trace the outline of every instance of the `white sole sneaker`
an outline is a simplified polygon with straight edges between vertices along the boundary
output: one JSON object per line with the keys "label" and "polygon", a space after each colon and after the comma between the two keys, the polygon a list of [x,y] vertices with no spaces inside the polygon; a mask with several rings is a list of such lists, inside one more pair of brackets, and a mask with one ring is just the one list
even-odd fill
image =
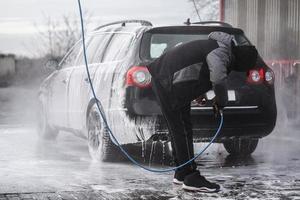
{"label": "white sole sneaker", "polygon": [[183,183],[183,181],[179,181],[178,179],[174,178],[173,181],[174,184],[178,185],[182,185]]}
{"label": "white sole sneaker", "polygon": [[184,184],[183,184],[182,188],[185,190],[192,191],[204,192],[209,193],[217,192],[220,190],[214,189],[213,189],[205,187],[198,187],[200,188],[196,187],[188,186]]}

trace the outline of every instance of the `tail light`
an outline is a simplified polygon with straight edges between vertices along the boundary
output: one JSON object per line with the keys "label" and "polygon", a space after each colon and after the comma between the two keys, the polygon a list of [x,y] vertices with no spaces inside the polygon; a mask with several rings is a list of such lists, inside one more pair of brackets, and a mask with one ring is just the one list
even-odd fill
{"label": "tail light", "polygon": [[268,69],[265,73],[265,81],[269,84],[271,85],[274,84],[275,78],[275,76],[274,72],[270,69]]}
{"label": "tail light", "polygon": [[254,69],[249,71],[248,73],[248,77],[247,79],[248,83],[253,84],[260,84],[264,82],[268,83],[269,84],[273,84],[275,79],[274,72],[270,69],[265,70],[262,68],[258,69]]}
{"label": "tail light", "polygon": [[126,85],[129,86],[135,86],[141,88],[146,88],[151,86],[151,76],[147,68],[148,67],[142,66],[135,66],[131,68],[130,68],[128,72],[127,71],[126,80]]}
{"label": "tail light", "polygon": [[254,84],[259,84],[263,82],[264,80],[264,69],[262,68],[260,69],[257,70],[257,69],[250,70],[248,73],[248,82]]}

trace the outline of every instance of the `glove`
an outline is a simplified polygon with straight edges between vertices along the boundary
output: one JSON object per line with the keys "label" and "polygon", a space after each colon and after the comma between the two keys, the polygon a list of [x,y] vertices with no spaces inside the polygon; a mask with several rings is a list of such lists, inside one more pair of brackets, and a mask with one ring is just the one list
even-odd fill
{"label": "glove", "polygon": [[214,84],[213,87],[215,94],[216,95],[213,101],[214,112],[216,119],[218,116],[223,114],[223,110],[226,105],[228,100],[228,96],[226,80],[222,82],[217,84]]}
{"label": "glove", "polygon": [[195,100],[200,106],[204,106],[206,104],[207,100],[207,98],[203,95],[200,96],[196,99]]}
{"label": "glove", "polygon": [[217,102],[215,97],[213,100],[213,105],[212,103],[215,118],[217,118],[217,117],[222,115],[223,113],[224,106],[220,106]]}

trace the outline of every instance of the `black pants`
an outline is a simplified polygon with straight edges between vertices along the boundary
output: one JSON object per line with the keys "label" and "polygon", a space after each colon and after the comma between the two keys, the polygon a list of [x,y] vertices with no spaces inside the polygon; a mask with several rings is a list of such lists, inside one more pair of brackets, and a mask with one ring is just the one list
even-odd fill
{"label": "black pants", "polygon": [[[152,80],[152,88],[156,96],[161,108],[162,113],[167,123],[168,128],[171,138],[171,142],[176,165],[178,166],[184,163],[190,159],[194,157],[193,140],[193,135],[191,119],[190,110],[191,110],[190,106],[190,102],[187,102],[186,105],[183,105],[176,109],[172,108],[170,100],[169,95],[157,80]],[[180,169],[183,170],[193,170],[197,168],[195,162],[192,163]]]}

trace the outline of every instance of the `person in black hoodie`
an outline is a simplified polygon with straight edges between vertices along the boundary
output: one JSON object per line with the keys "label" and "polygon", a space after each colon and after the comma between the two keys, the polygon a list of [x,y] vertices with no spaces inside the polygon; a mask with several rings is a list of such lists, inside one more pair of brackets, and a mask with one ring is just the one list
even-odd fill
{"label": "person in black hoodie", "polygon": [[[213,32],[208,36],[208,40],[197,40],[182,44],[175,47],[166,52],[147,66],[152,78],[152,87],[161,109],[163,115],[166,121],[171,139],[173,156],[176,164],[178,166],[186,162],[194,156],[192,122],[191,124],[190,113],[191,101],[200,97],[212,88],[216,96],[214,100],[214,109],[217,113],[224,108],[227,102],[227,76],[232,70],[241,71],[246,71],[255,66],[257,58],[257,51],[254,46],[235,46],[233,36],[224,32]],[[218,184],[210,182],[203,177],[197,169],[197,163],[193,162],[175,171],[173,182],[176,184],[182,184],[184,189],[193,191],[214,192],[221,188]]]}

